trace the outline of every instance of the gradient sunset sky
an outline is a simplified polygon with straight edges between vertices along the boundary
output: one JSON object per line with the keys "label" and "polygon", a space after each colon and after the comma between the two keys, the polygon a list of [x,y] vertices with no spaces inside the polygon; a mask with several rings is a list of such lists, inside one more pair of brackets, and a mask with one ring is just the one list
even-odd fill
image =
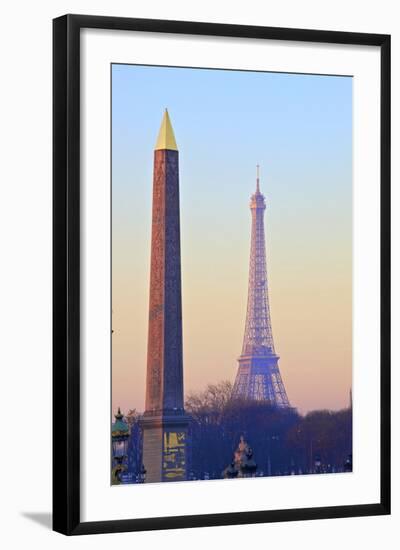
{"label": "gradient sunset sky", "polygon": [[265,215],[268,277],[273,335],[281,372],[291,404],[301,412],[323,408],[337,409],[348,406],[352,367],[352,78],[344,77],[125,65],[112,65],[112,300],[114,333],[112,337],[112,407],[127,412],[130,407],[144,411],[150,258],[153,152],[164,109],[168,108],[179,151],[180,173],[181,241],[185,394],[226,379],[234,381],[243,338],[247,298],[251,220],[248,200],[255,189],[256,164],[260,165],[261,191],[266,197],[267,207]]}

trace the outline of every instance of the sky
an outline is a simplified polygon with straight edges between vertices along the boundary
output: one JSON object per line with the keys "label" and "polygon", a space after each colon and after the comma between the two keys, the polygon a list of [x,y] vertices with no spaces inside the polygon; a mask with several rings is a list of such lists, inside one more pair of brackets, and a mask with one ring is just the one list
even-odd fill
{"label": "sky", "polygon": [[112,366],[112,408],[144,410],[145,393],[150,255],[153,152],[164,110],[168,108],[179,151],[180,183],[184,382],[185,394],[205,389],[207,384],[235,378],[242,345],[246,310],[251,228],[249,201],[256,184],[256,165],[260,164],[260,186],[268,204],[265,215],[267,267],[273,336],[282,376],[291,405],[303,413],[316,409],[338,409],[348,406],[352,374],[352,79],[348,77],[123,65],[112,65],[112,303],[113,315]]}

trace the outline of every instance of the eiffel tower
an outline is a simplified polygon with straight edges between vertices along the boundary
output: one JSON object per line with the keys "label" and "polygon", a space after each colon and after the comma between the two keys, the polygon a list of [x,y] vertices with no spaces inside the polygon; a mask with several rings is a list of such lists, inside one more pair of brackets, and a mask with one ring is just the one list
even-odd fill
{"label": "eiffel tower", "polygon": [[289,402],[281,376],[278,364],[279,357],[275,352],[271,324],[266,263],[264,224],[264,212],[266,208],[265,198],[260,190],[259,165],[257,168],[256,191],[251,197],[250,206],[252,217],[251,244],[247,310],[245,330],[241,355],[238,360],[239,365],[233,390],[233,396],[252,400],[267,401],[276,406],[282,408],[290,407]]}

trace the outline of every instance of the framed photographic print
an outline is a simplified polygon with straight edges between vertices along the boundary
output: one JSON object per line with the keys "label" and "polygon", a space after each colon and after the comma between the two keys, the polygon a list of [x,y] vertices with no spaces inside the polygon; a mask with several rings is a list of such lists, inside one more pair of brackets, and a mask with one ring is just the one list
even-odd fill
{"label": "framed photographic print", "polygon": [[54,20],[54,472],[54,529],[67,535],[386,514],[390,513],[390,36],[383,35],[186,22],[69,15]]}

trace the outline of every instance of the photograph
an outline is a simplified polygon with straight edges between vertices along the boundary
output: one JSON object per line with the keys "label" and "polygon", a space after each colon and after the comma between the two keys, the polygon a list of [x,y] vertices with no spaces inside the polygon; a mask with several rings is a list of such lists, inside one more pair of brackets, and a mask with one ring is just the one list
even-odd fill
{"label": "photograph", "polygon": [[352,365],[353,318],[352,313],[353,141],[353,78],[346,76],[111,63],[111,305],[111,398],[110,425],[111,485],[184,481],[203,481],[291,475],[350,474],[353,469],[352,411],[353,402]]}

